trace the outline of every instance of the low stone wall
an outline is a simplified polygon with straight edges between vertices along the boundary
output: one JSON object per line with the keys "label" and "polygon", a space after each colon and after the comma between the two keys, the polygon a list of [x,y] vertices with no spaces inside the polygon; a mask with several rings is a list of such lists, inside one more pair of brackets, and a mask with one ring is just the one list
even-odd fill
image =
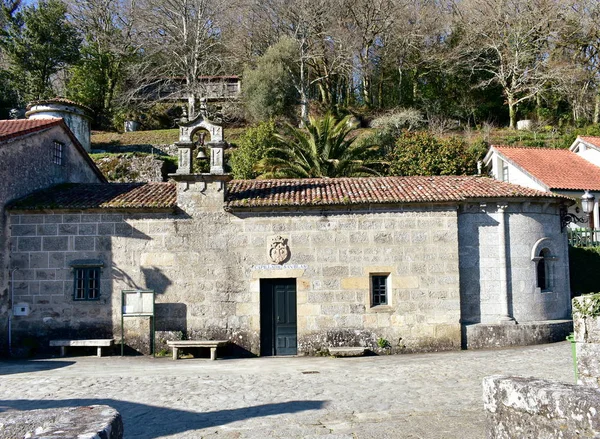
{"label": "low stone wall", "polygon": [[475,324],[463,326],[463,343],[466,342],[463,348],[470,349],[483,349],[496,348],[510,346],[522,346],[556,342],[565,340],[566,336],[572,331],[573,323],[571,320],[550,320],[548,321],[527,322],[519,324]]}
{"label": "low stone wall", "polygon": [[592,388],[531,378],[496,376],[484,377],[483,388],[484,407],[486,411],[487,439],[537,438],[542,439],[565,439],[587,437],[600,437],[600,418],[596,415],[600,410],[600,391]]}
{"label": "low stone wall", "polygon": [[114,408],[104,405],[94,405],[90,406],[58,408],[26,411],[12,411],[0,413],[0,439],[20,439],[24,438],[37,439],[47,438],[58,439],[86,438],[91,439],[123,439],[123,425],[121,416]]}
{"label": "low stone wall", "polygon": [[587,315],[586,309],[591,310],[590,306],[594,306],[593,301],[600,301],[600,296],[596,295],[588,295],[573,298],[574,322],[574,337],[576,345],[578,378],[578,383],[596,388],[600,388],[600,318]]}

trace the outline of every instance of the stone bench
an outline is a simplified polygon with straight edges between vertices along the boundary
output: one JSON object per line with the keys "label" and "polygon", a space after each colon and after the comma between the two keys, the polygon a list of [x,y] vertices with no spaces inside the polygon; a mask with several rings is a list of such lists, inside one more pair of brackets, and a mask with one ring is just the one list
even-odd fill
{"label": "stone bench", "polygon": [[102,347],[109,347],[114,345],[114,339],[89,339],[79,340],[63,339],[61,340],[51,340],[49,344],[52,347],[60,347],[61,356],[65,356],[66,352],[66,347],[97,347],[97,356],[100,357],[102,356]]}
{"label": "stone bench", "polygon": [[366,352],[366,348],[362,347],[332,347],[328,348],[330,356],[341,357],[351,357],[364,356]]}
{"label": "stone bench", "polygon": [[217,348],[220,347],[225,346],[229,344],[229,340],[180,340],[176,341],[167,341],[168,346],[172,347],[173,353],[173,360],[178,360],[178,350],[181,348],[191,347],[210,348],[210,359],[214,361],[217,359]]}

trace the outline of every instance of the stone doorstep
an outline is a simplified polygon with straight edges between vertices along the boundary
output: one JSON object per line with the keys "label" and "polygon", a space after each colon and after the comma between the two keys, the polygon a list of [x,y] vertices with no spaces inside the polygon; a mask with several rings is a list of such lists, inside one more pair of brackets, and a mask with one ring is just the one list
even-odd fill
{"label": "stone doorstep", "polygon": [[353,357],[364,356],[366,352],[367,348],[361,347],[330,347],[328,349],[330,355],[337,357]]}

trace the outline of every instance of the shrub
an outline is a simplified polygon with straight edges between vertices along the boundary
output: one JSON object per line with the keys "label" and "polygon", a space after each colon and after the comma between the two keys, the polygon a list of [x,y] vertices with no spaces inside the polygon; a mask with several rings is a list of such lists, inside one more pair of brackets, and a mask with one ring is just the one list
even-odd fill
{"label": "shrub", "polygon": [[390,175],[410,176],[415,175],[468,175],[477,173],[477,161],[483,156],[485,149],[484,142],[479,142],[470,146],[464,139],[456,137],[445,139],[439,139],[426,132],[411,133],[405,131],[396,142],[395,148],[388,156],[388,161],[390,165]]}
{"label": "shrub", "polygon": [[257,177],[259,173],[254,170],[254,165],[265,156],[267,150],[276,145],[277,141],[275,135],[275,125],[273,121],[268,122],[263,122],[249,129],[239,137],[236,143],[236,148],[231,154],[230,165],[233,176],[237,179],[252,179]]}
{"label": "shrub", "polygon": [[400,134],[402,130],[411,130],[419,128],[423,126],[425,122],[422,114],[418,110],[411,108],[402,108],[394,110],[376,118],[371,122],[370,126],[385,131],[389,131],[396,136]]}

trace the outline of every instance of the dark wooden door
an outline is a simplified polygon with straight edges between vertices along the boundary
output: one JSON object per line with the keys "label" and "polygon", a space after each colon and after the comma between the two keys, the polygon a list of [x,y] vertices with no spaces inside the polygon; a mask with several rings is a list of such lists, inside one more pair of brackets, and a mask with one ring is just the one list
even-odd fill
{"label": "dark wooden door", "polygon": [[261,290],[260,294],[261,306],[261,355],[297,355],[297,323],[296,300],[296,279],[266,279],[261,281]]}

